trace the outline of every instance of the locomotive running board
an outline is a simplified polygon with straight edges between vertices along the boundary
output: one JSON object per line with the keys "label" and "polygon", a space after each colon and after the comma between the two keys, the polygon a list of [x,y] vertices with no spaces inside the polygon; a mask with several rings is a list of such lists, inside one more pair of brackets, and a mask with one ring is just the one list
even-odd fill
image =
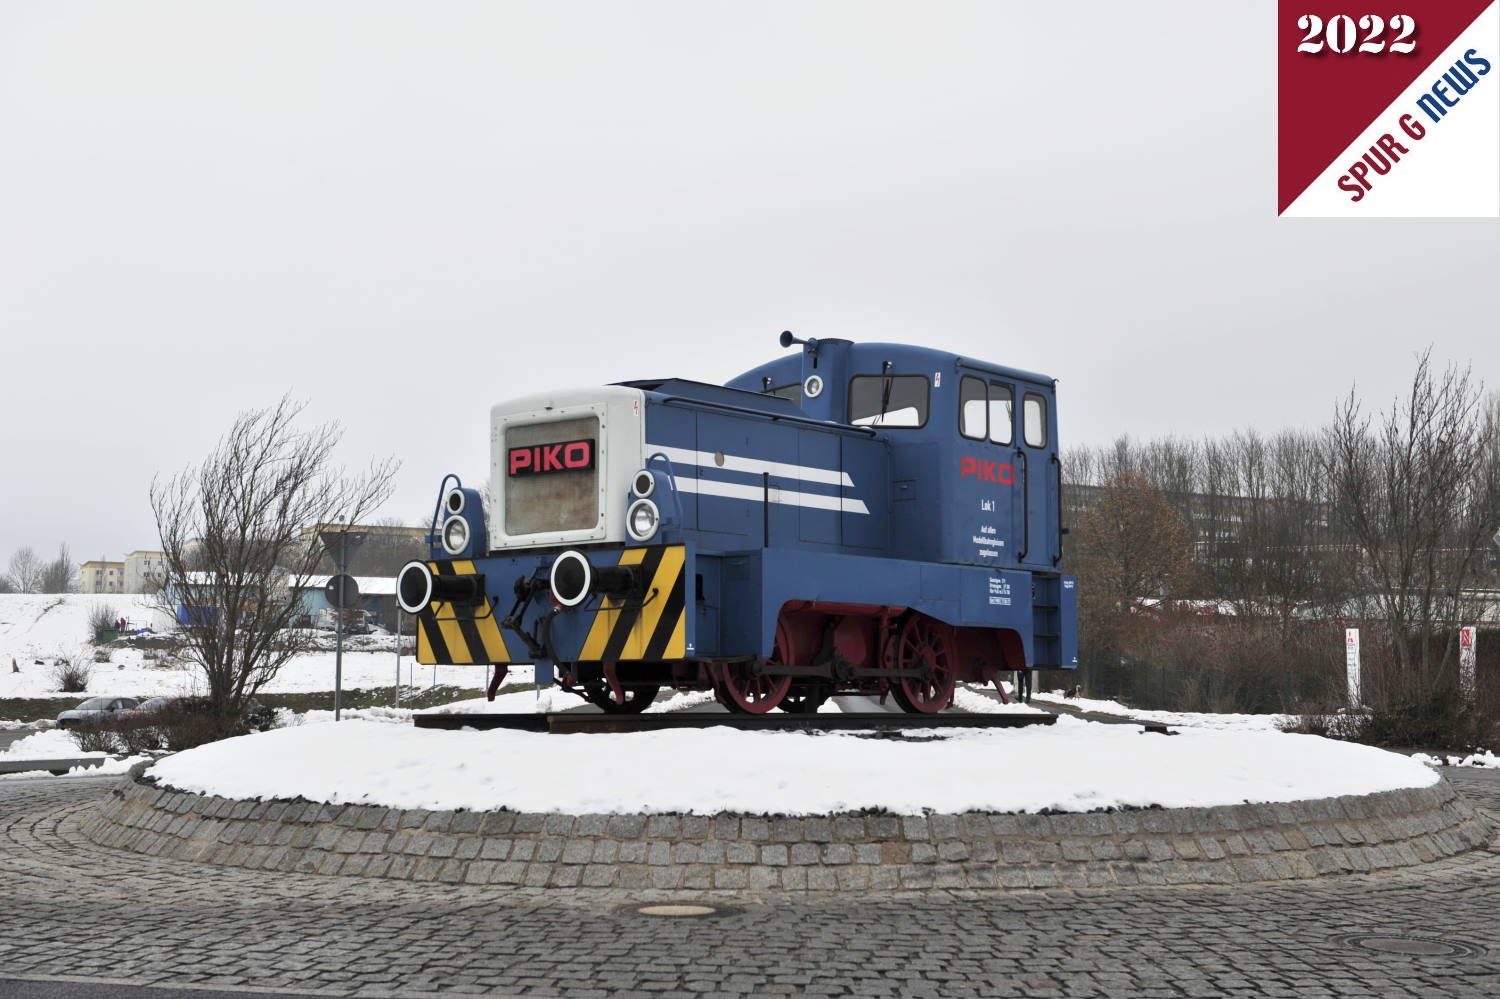
{"label": "locomotive running board", "polygon": [[554,714],[520,713],[465,714],[415,714],[414,727],[430,729],[510,729],[557,734],[588,732],[619,733],[675,729],[726,727],[748,730],[790,731],[837,731],[969,728],[1004,728],[1055,724],[1055,714],[934,713],[926,714],[883,712],[869,713],[744,715],[740,714],[679,712],[633,715],[576,712]]}

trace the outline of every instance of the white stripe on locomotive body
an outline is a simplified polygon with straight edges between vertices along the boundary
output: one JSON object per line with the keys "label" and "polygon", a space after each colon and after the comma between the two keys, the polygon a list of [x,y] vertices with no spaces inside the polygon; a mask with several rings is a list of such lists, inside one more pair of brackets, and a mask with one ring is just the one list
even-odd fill
{"label": "white stripe on locomotive body", "polygon": [[768,473],[772,475],[814,483],[852,487],[854,483],[847,472],[725,454],[720,465],[715,453],[647,444],[646,449],[647,456],[658,453],[663,454],[675,464],[682,464],[727,471],[760,474]]}
{"label": "white stripe on locomotive body", "polygon": [[[793,491],[771,486],[769,490],[770,503],[828,510],[844,513],[868,514],[869,510],[863,501],[853,498]],[[761,486],[682,476],[673,476],[673,483],[680,491],[760,502],[766,497],[766,489]]]}

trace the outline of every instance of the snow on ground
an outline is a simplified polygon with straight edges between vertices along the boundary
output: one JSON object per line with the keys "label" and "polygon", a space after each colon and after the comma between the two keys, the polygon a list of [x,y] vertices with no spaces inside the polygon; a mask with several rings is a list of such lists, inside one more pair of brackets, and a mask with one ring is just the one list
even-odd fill
{"label": "snow on ground", "polygon": [[[125,617],[133,627],[149,627],[153,620],[151,596],[129,594],[5,595],[0,595],[0,698],[64,697],[53,675],[53,659],[81,650],[92,656],[88,618],[95,604],[108,606],[113,617]],[[199,670],[187,662],[168,662],[138,648],[109,648],[110,662],[94,664],[89,690],[78,699],[101,695],[143,697],[206,692]],[[343,659],[343,688],[350,690],[392,686],[397,680],[397,664],[393,636],[350,636]],[[294,658],[263,691],[270,693],[330,692],[334,687],[335,653],[329,649]],[[488,666],[465,665],[432,667],[420,665],[409,654],[401,656],[400,679],[420,691],[434,684],[482,688],[489,680]],[[511,682],[531,682],[530,666],[511,669]],[[12,659],[21,672],[11,672]]]}
{"label": "snow on ground", "polygon": [[[114,759],[105,759],[101,765],[89,767],[75,766],[69,769],[66,776],[116,776],[126,774],[134,764],[150,759],[144,755]],[[58,776],[46,770],[35,770],[4,774],[0,774],[0,781]]]}
{"label": "snow on ground", "polygon": [[151,596],[136,594],[0,594],[0,661],[8,671],[11,657],[15,657],[24,670],[27,657],[51,654],[60,649],[77,647],[90,641],[93,636],[88,624],[89,613],[96,604],[107,607],[114,618],[125,617],[133,627],[147,627],[152,623]]}
{"label": "snow on ground", "polygon": [[976,713],[1044,714],[1048,712],[1027,704],[1015,702],[1002,703],[997,699],[964,686],[957,686],[954,693],[953,708],[962,711]]}
{"label": "snow on ground", "polygon": [[1312,736],[1264,732],[1190,729],[1175,737],[1145,735],[1135,728],[1062,718],[1053,726],[1003,730],[955,729],[923,741],[872,740],[845,733],[754,732],[720,728],[564,737],[513,731],[436,731],[365,722],[287,728],[215,743],[159,761],[149,773],[171,788],[242,798],[270,797],[432,809],[509,809],[564,813],[719,812],[806,814],[883,808],[896,813],[1043,810],[1084,811],[1113,807],[1180,807],[1295,800],[1426,786],[1439,780],[1437,773],[1405,756]]}
{"label": "snow on ground", "polygon": [[[60,730],[50,730],[36,733],[16,741],[0,752],[0,763],[14,763],[35,760],[77,759],[100,760],[102,764],[92,767],[72,767],[68,775],[90,775],[94,776],[124,774],[133,764],[148,759],[143,756],[115,759],[102,752],[81,752],[76,741],[71,735]],[[0,774],[0,780],[12,780],[54,775],[45,770],[29,770],[20,772]]]}
{"label": "snow on ground", "polygon": [[582,699],[553,687],[507,693],[499,693],[493,703],[482,697],[463,700],[418,710],[419,714],[541,713],[546,713],[578,707],[584,703]]}
{"label": "snow on ground", "polygon": [[10,745],[4,752],[0,752],[0,761],[9,762],[28,759],[84,758],[104,757],[109,754],[101,752],[81,752],[76,740],[67,732],[55,729],[37,733],[18,740]]}
{"label": "snow on ground", "polygon": [[715,694],[711,691],[680,691],[672,693],[666,700],[657,700],[644,709],[643,713],[661,713],[678,711],[715,702]]}
{"label": "snow on ground", "polygon": [[1135,709],[1113,700],[1100,700],[1081,698],[1066,698],[1062,690],[1033,694],[1033,700],[1079,710],[1128,718],[1137,721],[1186,727],[1242,731],[1279,731],[1281,724],[1296,720],[1295,716],[1280,714],[1201,713]]}

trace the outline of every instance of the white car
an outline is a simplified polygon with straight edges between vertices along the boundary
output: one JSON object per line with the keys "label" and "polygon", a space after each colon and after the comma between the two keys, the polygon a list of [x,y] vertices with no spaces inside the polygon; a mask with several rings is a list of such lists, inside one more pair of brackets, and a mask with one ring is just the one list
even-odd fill
{"label": "white car", "polygon": [[58,728],[73,728],[87,723],[113,719],[120,712],[136,708],[140,702],[138,698],[106,696],[91,698],[72,709],[61,712],[57,717]]}

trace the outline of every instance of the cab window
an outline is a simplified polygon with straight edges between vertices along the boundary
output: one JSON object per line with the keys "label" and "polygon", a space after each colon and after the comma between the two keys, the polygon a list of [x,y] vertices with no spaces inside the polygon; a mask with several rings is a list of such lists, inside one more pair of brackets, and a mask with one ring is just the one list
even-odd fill
{"label": "cab window", "polygon": [[1013,443],[1014,438],[1013,389],[1007,385],[991,382],[989,386],[988,400],[989,414],[988,424],[990,441],[1007,446]]}
{"label": "cab window", "polygon": [[984,440],[988,432],[987,424],[988,402],[985,383],[979,378],[964,376],[960,383],[960,432],[963,437],[976,440]]}
{"label": "cab window", "polygon": [[928,378],[922,375],[861,375],[851,378],[848,396],[848,422],[854,425],[893,428],[918,428],[924,426],[928,417],[930,390]]}
{"label": "cab window", "polygon": [[1042,396],[1032,393],[1025,394],[1023,410],[1024,438],[1027,445],[1036,448],[1046,447],[1047,442],[1047,423],[1046,402]]}

